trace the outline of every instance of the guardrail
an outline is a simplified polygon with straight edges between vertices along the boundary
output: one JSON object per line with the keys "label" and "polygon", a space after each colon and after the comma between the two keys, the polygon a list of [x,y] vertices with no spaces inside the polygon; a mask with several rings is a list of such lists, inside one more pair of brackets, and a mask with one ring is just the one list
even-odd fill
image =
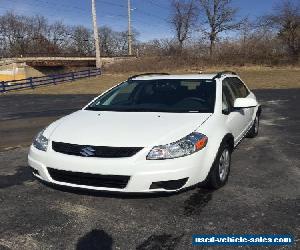
{"label": "guardrail", "polygon": [[45,76],[41,77],[32,77],[24,79],[19,80],[5,81],[0,82],[0,92],[3,93],[9,91],[23,89],[30,88],[34,89],[36,87],[45,85],[54,84],[55,85],[63,82],[67,82],[94,76],[101,75],[101,69],[97,68],[95,69],[91,69],[79,71],[60,74],[50,75]]}

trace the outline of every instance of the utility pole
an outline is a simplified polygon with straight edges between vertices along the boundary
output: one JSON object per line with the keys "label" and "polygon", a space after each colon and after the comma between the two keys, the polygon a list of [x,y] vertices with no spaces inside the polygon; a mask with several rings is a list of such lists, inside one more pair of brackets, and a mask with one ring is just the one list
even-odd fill
{"label": "utility pole", "polygon": [[97,68],[101,68],[102,64],[100,54],[100,48],[99,39],[98,30],[96,14],[96,9],[95,0],[92,0],[92,14],[93,24],[94,38],[95,42],[96,58],[96,66]]}
{"label": "utility pole", "polygon": [[131,0],[128,0],[128,55],[131,56],[132,54],[132,39],[131,24]]}

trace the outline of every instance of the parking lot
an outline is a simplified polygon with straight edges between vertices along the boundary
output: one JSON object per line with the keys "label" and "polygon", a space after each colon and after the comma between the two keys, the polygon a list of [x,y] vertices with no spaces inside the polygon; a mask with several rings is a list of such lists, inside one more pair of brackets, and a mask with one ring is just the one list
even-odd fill
{"label": "parking lot", "polygon": [[0,96],[0,249],[179,249],[195,249],[191,244],[193,234],[293,234],[297,243],[292,247],[299,250],[300,227],[300,89],[259,90],[255,92],[263,106],[260,135],[254,139],[245,139],[233,154],[231,174],[228,184],[220,190],[214,191],[198,188],[177,194],[170,195],[132,196],[59,189],[46,186],[33,178],[27,165],[27,152],[33,136],[42,128],[50,122],[81,107],[94,96],[88,95],[40,95],[12,94]]}

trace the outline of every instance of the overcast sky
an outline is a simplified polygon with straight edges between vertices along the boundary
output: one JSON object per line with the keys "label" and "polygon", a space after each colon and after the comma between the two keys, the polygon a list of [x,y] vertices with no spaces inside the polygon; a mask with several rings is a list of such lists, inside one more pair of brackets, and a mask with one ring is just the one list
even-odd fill
{"label": "overcast sky", "polygon": [[[92,28],[91,14],[91,0],[4,0],[0,0],[0,15],[12,9],[16,14],[31,15],[39,14],[48,18],[51,22],[59,20],[67,24],[75,25],[79,24]],[[173,36],[167,21],[170,15],[170,0],[131,0],[133,9],[132,14],[132,26],[140,32],[139,40],[143,41],[158,38],[165,38]],[[98,25],[107,25],[116,30],[122,31],[127,29],[127,0],[96,0],[98,20]],[[239,16],[247,16],[252,19],[265,13],[271,11],[275,4],[281,0],[233,0],[233,5],[239,9]]]}

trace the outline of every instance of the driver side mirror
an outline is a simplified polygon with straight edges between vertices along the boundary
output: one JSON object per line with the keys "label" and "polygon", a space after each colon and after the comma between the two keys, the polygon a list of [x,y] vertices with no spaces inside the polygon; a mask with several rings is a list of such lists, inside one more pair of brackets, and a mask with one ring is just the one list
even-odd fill
{"label": "driver side mirror", "polygon": [[238,109],[243,108],[247,108],[256,107],[258,104],[256,100],[251,98],[237,98],[234,103],[234,108]]}

